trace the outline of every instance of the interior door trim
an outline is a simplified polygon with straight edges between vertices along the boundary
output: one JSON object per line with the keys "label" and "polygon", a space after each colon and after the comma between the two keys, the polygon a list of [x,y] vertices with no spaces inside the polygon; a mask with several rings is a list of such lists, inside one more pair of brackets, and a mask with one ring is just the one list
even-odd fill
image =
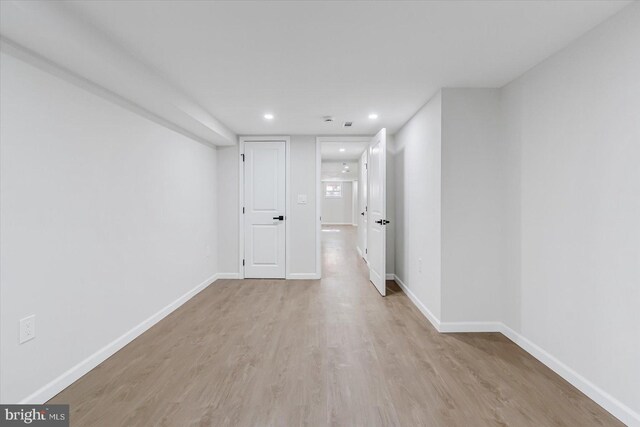
{"label": "interior door trim", "polygon": [[320,279],[322,275],[322,265],[321,250],[322,238],[321,234],[322,194],[321,163],[322,162],[321,149],[322,142],[340,142],[344,143],[355,142],[369,142],[373,136],[345,136],[335,135],[333,136],[320,136],[316,137],[316,225],[316,279]]}
{"label": "interior door trim", "polygon": [[[245,246],[244,237],[245,239],[243,209],[245,204],[244,195],[244,156],[245,152],[244,148],[246,142],[285,142],[285,215],[287,219],[291,217],[290,212],[290,136],[240,136],[239,141],[238,167],[239,185],[238,192],[239,196],[238,201],[238,215],[239,244],[238,263],[239,279],[244,279],[245,275],[243,262],[245,257]],[[290,275],[290,220],[285,221],[285,278],[289,279]]]}

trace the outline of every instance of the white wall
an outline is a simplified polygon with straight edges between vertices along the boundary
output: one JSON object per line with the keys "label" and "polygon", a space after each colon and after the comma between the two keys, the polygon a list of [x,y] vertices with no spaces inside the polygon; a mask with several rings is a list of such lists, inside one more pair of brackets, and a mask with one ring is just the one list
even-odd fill
{"label": "white wall", "polygon": [[[209,282],[217,271],[216,198],[216,150],[185,137],[3,53],[1,57],[1,122],[0,253],[1,371],[0,399],[3,403],[18,402],[52,381],[200,284]],[[32,314],[36,315],[36,339],[18,345],[18,320]]]}
{"label": "white wall", "polygon": [[239,240],[238,236],[239,206],[239,147],[237,146],[217,147],[217,193],[219,202],[218,207],[218,267],[221,277],[237,278],[239,271]]}
{"label": "white wall", "polygon": [[438,323],[481,322],[501,322],[506,282],[504,268],[506,241],[504,230],[506,197],[506,156],[500,130],[499,89],[449,89],[445,88],[425,105],[396,135],[395,172],[396,224],[397,233],[395,265],[396,275],[427,309]]}
{"label": "white wall", "polygon": [[[290,192],[291,198],[290,233],[290,265],[287,271],[299,278],[308,278],[320,270],[316,263],[316,246],[317,242],[316,223],[316,143],[315,136],[309,136],[293,135],[291,139],[290,147],[291,167],[290,176],[291,188]],[[307,204],[298,204],[297,199],[302,194],[307,196]]]}
{"label": "white wall", "polygon": [[359,182],[357,181],[352,181],[352,225],[357,226],[358,226],[357,220],[357,216],[359,215],[358,207],[359,187]]}
{"label": "white wall", "polygon": [[441,235],[442,263],[442,311],[440,320],[444,322],[487,321],[501,321],[504,303],[505,283],[504,261],[506,246],[504,228],[505,219],[506,160],[504,146],[500,136],[499,89],[442,89],[442,177]]}
{"label": "white wall", "polygon": [[395,152],[395,140],[393,135],[387,134],[387,146],[386,169],[386,218],[389,222],[386,226],[386,274],[391,275],[395,273],[395,229],[396,225],[395,210]]}
{"label": "white wall", "polygon": [[395,135],[395,232],[395,274],[433,316],[440,319],[441,299],[441,248],[440,244],[441,218],[441,92],[437,94],[411,118]]}
{"label": "white wall", "polygon": [[[290,139],[290,183],[291,211],[288,218],[290,230],[289,242],[290,246],[290,258],[287,272],[295,278],[310,279],[317,273],[316,256],[316,143],[315,136],[293,135]],[[238,223],[239,213],[239,178],[238,147],[218,147],[217,177],[218,181],[219,219],[219,241],[218,245],[219,261],[219,270],[222,277],[236,277],[239,273]],[[307,195],[307,204],[297,204],[298,195]]]}
{"label": "white wall", "polygon": [[[352,182],[348,181],[332,182],[323,181],[321,186],[322,190],[321,198],[322,200],[322,224],[352,224],[353,216],[353,205]],[[339,183],[342,187],[342,197],[325,197],[326,186],[334,183]]]}
{"label": "white wall", "polygon": [[[429,309],[442,330],[500,330],[509,336],[627,424],[640,426],[640,341],[637,337],[640,323],[640,83],[640,3],[634,4],[500,90],[443,89],[441,96],[430,100],[397,134],[396,173],[396,272],[418,304]],[[428,271],[438,271],[440,264],[441,247],[442,282],[417,274],[417,257],[430,257]],[[442,236],[434,209],[442,212]],[[441,311],[436,311],[441,289]]]}
{"label": "white wall", "polygon": [[640,246],[640,3],[635,3],[567,48],[503,88],[507,144],[517,146],[511,153],[520,167],[512,170],[509,179],[520,184],[511,206],[521,206],[515,211],[516,235],[509,235],[514,247],[520,247],[518,269],[510,275],[514,287],[509,304],[520,309],[507,318],[508,325],[617,400],[640,414]]}

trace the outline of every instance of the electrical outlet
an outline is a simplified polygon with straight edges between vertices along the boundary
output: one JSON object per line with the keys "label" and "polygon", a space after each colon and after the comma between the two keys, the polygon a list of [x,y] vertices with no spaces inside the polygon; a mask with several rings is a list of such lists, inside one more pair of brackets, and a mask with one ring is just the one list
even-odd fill
{"label": "electrical outlet", "polygon": [[31,315],[20,320],[19,323],[20,326],[19,331],[19,340],[20,344],[24,343],[34,338],[35,338],[35,315]]}
{"label": "electrical outlet", "polygon": [[418,261],[418,272],[421,273],[422,273],[422,258],[419,258]]}

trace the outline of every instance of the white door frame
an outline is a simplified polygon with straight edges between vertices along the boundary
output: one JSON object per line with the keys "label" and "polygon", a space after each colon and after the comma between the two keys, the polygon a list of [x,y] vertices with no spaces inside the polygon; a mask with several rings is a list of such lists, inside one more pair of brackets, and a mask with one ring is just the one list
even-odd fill
{"label": "white door frame", "polygon": [[321,233],[322,193],[321,170],[321,137],[316,137],[316,211],[316,275],[315,279],[321,279],[322,275],[321,243],[322,234]]}
{"label": "white door frame", "polygon": [[244,235],[244,215],[243,211],[244,203],[244,148],[245,142],[285,142],[285,157],[286,155],[285,166],[286,170],[285,177],[285,204],[286,202],[285,214],[285,277],[289,279],[290,271],[290,227],[289,223],[290,213],[290,137],[286,136],[243,136],[239,138],[239,154],[238,158],[239,176],[239,223],[239,265],[239,278],[244,280],[245,276],[243,263],[244,261],[245,248]]}
{"label": "white door frame", "polygon": [[316,137],[316,220],[317,234],[316,241],[316,255],[317,277],[319,280],[321,277],[321,267],[322,263],[321,256],[321,234],[322,190],[321,167],[321,144],[324,142],[343,142],[347,143],[352,142],[369,142],[374,135],[369,136],[320,136]]}

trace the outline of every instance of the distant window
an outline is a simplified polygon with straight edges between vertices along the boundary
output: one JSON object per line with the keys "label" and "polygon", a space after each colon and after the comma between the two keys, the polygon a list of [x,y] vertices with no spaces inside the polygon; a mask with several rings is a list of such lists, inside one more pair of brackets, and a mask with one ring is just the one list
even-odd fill
{"label": "distant window", "polygon": [[340,198],[342,197],[341,184],[339,183],[330,183],[325,185],[325,197],[328,198]]}

